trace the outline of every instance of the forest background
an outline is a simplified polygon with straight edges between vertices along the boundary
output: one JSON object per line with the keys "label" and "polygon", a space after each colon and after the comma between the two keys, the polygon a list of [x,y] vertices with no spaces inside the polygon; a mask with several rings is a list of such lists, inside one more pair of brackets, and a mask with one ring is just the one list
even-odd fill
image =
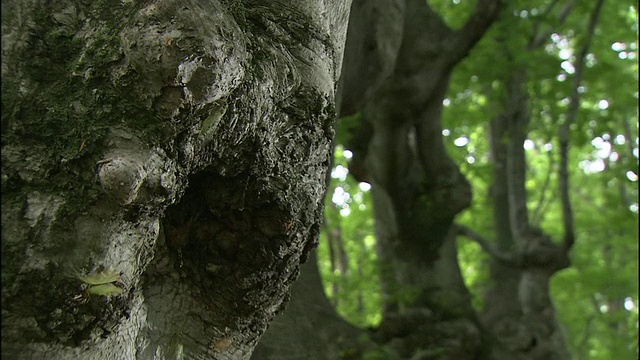
{"label": "forest background", "polygon": [[[560,161],[557,128],[566,119],[573,87],[581,94],[576,120],[570,127],[570,149],[568,163],[576,242],[570,255],[572,266],[556,274],[551,280],[551,294],[571,352],[575,359],[629,359],[637,356],[638,342],[638,78],[638,38],[637,3],[611,0],[604,5],[582,70],[577,71],[581,49],[585,41],[589,17],[594,5],[584,2],[575,6],[567,18],[554,24],[545,23],[550,29],[540,49],[522,54],[516,60],[531,73],[526,84],[531,120],[524,146],[527,164],[526,186],[531,222],[556,239],[563,234],[558,170]],[[544,6],[528,6],[523,2],[511,2],[509,9],[483,37],[465,60],[454,69],[446,97],[443,102],[442,133],[447,151],[472,186],[473,198],[471,206],[457,217],[456,222],[490,238],[495,236],[491,208],[492,159],[490,155],[489,122],[500,109],[500,82],[512,68],[506,56],[496,56],[496,43],[503,40],[517,55],[544,17]],[[327,295],[340,314],[359,327],[377,327],[384,316],[380,274],[385,271],[378,258],[370,183],[357,181],[349,172],[354,152],[347,139],[360,120],[360,112],[340,119],[334,165],[325,206],[325,221],[320,243],[318,262]],[[458,260],[475,309],[483,308],[483,295],[489,285],[489,258],[478,243],[460,236],[457,242]],[[428,2],[452,28],[459,28],[474,3],[462,0],[433,1]],[[500,30],[506,26],[517,29],[506,33]],[[576,71],[581,78],[576,85]]]}

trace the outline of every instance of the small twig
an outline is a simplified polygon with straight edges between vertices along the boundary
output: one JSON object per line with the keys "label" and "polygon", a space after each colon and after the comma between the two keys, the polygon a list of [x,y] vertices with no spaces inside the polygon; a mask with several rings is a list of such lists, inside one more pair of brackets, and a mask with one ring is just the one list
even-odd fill
{"label": "small twig", "polygon": [[[543,31],[540,30],[541,21],[549,16],[555,6],[558,2],[558,0],[554,0],[545,10],[542,17],[535,23],[534,28],[534,36],[530,40],[528,47],[530,50],[538,48],[544,44],[546,39],[551,35],[552,31],[552,27],[549,27]],[[560,24],[564,23],[572,10],[575,4],[576,0],[568,0],[560,10],[557,19]]]}
{"label": "small twig", "polygon": [[469,228],[463,225],[455,224],[454,227],[458,235],[464,236],[473,241],[479,244],[482,249],[488,254],[495,259],[505,264],[520,267],[520,262],[512,254],[499,251],[494,248],[486,238]]}

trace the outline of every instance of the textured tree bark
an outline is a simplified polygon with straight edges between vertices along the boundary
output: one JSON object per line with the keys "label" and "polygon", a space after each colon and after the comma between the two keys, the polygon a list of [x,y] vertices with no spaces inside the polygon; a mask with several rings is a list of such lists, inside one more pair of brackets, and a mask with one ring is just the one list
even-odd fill
{"label": "textured tree bark", "polygon": [[[335,86],[338,79],[348,15],[348,2],[319,1],[273,2],[243,1],[55,2],[33,0],[2,3],[2,25],[2,355],[12,359],[162,359],[166,358],[247,359],[274,315],[283,308],[300,263],[304,262],[317,240],[333,133]],[[86,277],[112,268],[120,276],[93,284]],[[84,292],[98,293],[98,286],[109,291],[88,297]]]}
{"label": "textured tree bark", "polygon": [[312,360],[331,360],[345,358],[357,353],[362,353],[363,349],[371,347],[371,343],[367,340],[365,331],[354,327],[341,318],[336,312],[324,293],[324,289],[316,261],[316,254],[313,250],[310,260],[301,267],[301,274],[299,279],[293,286],[291,299],[285,311],[276,317],[258,345],[251,360],[307,359]]}

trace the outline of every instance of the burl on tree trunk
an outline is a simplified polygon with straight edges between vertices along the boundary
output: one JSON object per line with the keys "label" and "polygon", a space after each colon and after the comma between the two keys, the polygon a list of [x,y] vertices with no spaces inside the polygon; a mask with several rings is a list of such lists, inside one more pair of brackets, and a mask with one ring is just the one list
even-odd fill
{"label": "burl on tree trunk", "polygon": [[293,280],[317,240],[333,133],[335,86],[339,73],[350,2],[298,1],[285,6],[280,3],[164,0],[151,2],[49,1],[20,1],[3,4],[2,91],[2,354],[13,359],[103,359],[198,358],[247,359],[274,315],[283,308]]}

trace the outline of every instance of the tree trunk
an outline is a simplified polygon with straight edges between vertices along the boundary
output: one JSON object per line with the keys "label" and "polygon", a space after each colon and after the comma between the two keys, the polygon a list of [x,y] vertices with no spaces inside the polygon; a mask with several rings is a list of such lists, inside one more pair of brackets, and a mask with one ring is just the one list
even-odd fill
{"label": "tree trunk", "polygon": [[289,3],[169,1],[137,2],[55,2],[24,0],[3,4],[2,87],[2,355],[12,359],[148,359],[181,358],[248,359],[270,320],[283,308],[299,267],[317,242],[333,133],[335,83],[339,75],[349,2],[298,1]]}
{"label": "tree trunk", "polygon": [[508,110],[498,116],[491,124],[492,144],[492,157],[494,161],[494,215],[498,250],[489,252],[493,255],[491,267],[491,287],[485,296],[485,309],[482,317],[484,326],[497,340],[493,355],[496,359],[566,359],[570,357],[563,339],[562,331],[555,317],[555,310],[551,301],[549,290],[550,277],[556,272],[569,266],[568,255],[564,248],[555,244],[545,235],[530,225],[527,213],[527,195],[524,188],[526,162],[523,147],[526,138],[527,96],[522,90],[523,83],[522,70],[512,79],[512,86],[508,94]]}
{"label": "tree trunk", "polygon": [[417,356],[419,349],[436,350],[450,358],[471,359],[481,353],[480,334],[467,290],[458,267],[453,220],[458,213],[470,205],[471,197],[470,186],[446,152],[442,138],[441,114],[451,72],[456,64],[465,57],[495,18],[499,7],[498,1],[480,1],[462,29],[452,30],[426,2],[418,0],[402,1],[355,1],[352,10],[340,90],[340,105],[341,115],[362,111],[362,125],[347,147],[354,151],[350,172],[372,184],[377,241],[379,246],[379,260],[389,268],[383,272],[384,318],[377,336],[379,341],[390,344],[398,358]]}
{"label": "tree trunk", "polygon": [[292,359],[319,360],[331,360],[338,359],[347,354],[358,351],[366,345],[366,336],[363,341],[360,337],[366,333],[350,325],[337,314],[325,295],[321,277],[316,262],[316,251],[313,251],[309,261],[302,266],[300,278],[293,286],[290,301],[285,311],[277,316],[257,347],[252,360],[269,360]]}
{"label": "tree trunk", "polygon": [[[560,160],[559,177],[564,233],[562,241],[554,242],[540,230],[531,225],[527,206],[525,141],[527,137],[530,114],[527,87],[528,65],[517,60],[523,58],[523,54],[513,54],[503,39],[509,39],[512,29],[507,21],[503,22],[500,32],[503,55],[508,61],[510,70],[504,83],[506,95],[504,111],[491,122],[491,147],[494,164],[494,183],[492,188],[495,206],[494,210],[497,238],[497,252],[492,251],[492,287],[485,297],[486,310],[482,319],[486,327],[499,341],[494,353],[495,359],[566,359],[570,357],[562,329],[557,320],[549,289],[551,276],[570,265],[569,252],[574,243],[573,215],[569,197],[568,164],[567,158],[569,126],[576,116],[579,105],[579,90],[584,62],[603,2],[599,1],[595,5],[590,17],[587,32],[587,41],[583,44],[577,61],[570,107],[565,121],[559,126]],[[539,22],[533,25],[534,31],[526,47],[517,52],[532,53],[544,45],[543,39],[551,33],[551,29],[540,30]],[[566,2],[556,16],[561,24],[572,10],[573,2]],[[551,12],[554,6],[550,6],[546,11]],[[509,300],[517,297],[518,301]]]}

